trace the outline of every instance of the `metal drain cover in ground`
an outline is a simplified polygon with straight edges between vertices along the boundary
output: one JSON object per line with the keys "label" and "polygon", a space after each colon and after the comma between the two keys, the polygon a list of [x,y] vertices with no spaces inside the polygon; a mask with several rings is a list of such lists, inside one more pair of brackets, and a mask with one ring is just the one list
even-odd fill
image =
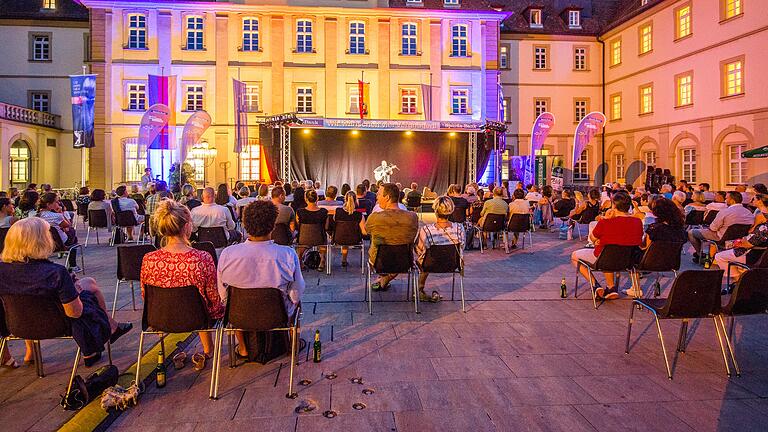
{"label": "metal drain cover in ground", "polygon": [[358,410],[362,410],[366,408],[367,407],[366,404],[359,402],[352,404],[353,409]]}
{"label": "metal drain cover in ground", "polygon": [[336,373],[330,372],[332,373],[330,373],[326,375],[325,376],[326,379],[331,380],[336,379],[338,377]]}
{"label": "metal drain cover in ground", "polygon": [[363,384],[363,378],[361,377],[355,377],[350,379],[351,382],[357,384]]}
{"label": "metal drain cover in ground", "polygon": [[373,388],[367,388],[363,390],[362,389],[362,394],[366,395],[370,395],[376,392],[375,391]]}
{"label": "metal drain cover in ground", "polygon": [[316,410],[318,406],[316,402],[312,400],[301,400],[295,410],[296,413],[308,413]]}
{"label": "metal drain cover in ground", "polygon": [[312,382],[312,381],[308,379],[304,379],[300,381],[299,380],[299,384],[303,386],[307,386],[311,384]]}
{"label": "metal drain cover in ground", "polygon": [[338,414],[334,411],[332,410],[328,410],[323,413],[323,416],[330,419],[335,418]]}

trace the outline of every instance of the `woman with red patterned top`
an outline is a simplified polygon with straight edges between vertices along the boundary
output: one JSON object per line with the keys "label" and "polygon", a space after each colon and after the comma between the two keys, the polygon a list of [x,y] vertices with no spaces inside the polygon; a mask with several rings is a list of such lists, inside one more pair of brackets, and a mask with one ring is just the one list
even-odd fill
{"label": "woman with red patterned top", "polygon": [[[141,270],[141,283],[143,296],[145,284],[165,288],[177,288],[187,286],[196,286],[199,290],[211,319],[222,319],[225,309],[217,290],[216,267],[210,253],[193,249],[188,242],[193,228],[190,211],[183,205],[171,200],[163,200],[158,205],[153,217],[157,233],[163,238],[164,248],[150,253],[144,257]],[[213,356],[213,346],[212,335],[208,332],[200,332],[199,335],[206,359]]]}

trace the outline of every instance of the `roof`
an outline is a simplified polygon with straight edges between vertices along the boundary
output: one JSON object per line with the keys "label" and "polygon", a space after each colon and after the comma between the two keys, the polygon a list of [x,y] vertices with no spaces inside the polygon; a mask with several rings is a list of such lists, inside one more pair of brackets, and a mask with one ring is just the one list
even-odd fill
{"label": "roof", "polygon": [[89,19],[89,14],[86,8],[73,0],[57,0],[56,9],[50,10],[42,10],[43,0],[0,0],[0,19],[25,19],[55,21],[83,21],[87,22]]}

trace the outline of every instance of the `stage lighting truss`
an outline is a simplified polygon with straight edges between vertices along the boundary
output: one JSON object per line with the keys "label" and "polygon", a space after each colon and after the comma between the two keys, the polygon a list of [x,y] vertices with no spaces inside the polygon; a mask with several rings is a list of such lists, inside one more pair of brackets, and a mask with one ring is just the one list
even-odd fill
{"label": "stage lighting truss", "polygon": [[505,123],[491,120],[486,120],[486,123],[481,127],[486,133],[491,132],[495,132],[502,133],[506,132],[507,128]]}
{"label": "stage lighting truss", "polygon": [[264,126],[274,128],[287,126],[294,125],[300,125],[304,122],[296,115],[295,111],[290,113],[285,113],[272,116],[268,117],[264,120]]}

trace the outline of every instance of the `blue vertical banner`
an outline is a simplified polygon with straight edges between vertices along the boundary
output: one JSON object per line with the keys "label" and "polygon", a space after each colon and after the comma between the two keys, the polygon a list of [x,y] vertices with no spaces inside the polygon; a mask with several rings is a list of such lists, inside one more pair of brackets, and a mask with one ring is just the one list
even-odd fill
{"label": "blue vertical banner", "polygon": [[73,148],[91,148],[95,146],[94,137],[94,109],[96,85],[96,75],[70,75],[71,87],[71,97],[73,120]]}
{"label": "blue vertical banner", "polygon": [[245,83],[235,79],[233,79],[233,85],[235,117],[235,139],[234,152],[238,154],[242,152],[244,148],[247,148],[248,138],[248,110],[246,98],[246,91],[247,87]]}

